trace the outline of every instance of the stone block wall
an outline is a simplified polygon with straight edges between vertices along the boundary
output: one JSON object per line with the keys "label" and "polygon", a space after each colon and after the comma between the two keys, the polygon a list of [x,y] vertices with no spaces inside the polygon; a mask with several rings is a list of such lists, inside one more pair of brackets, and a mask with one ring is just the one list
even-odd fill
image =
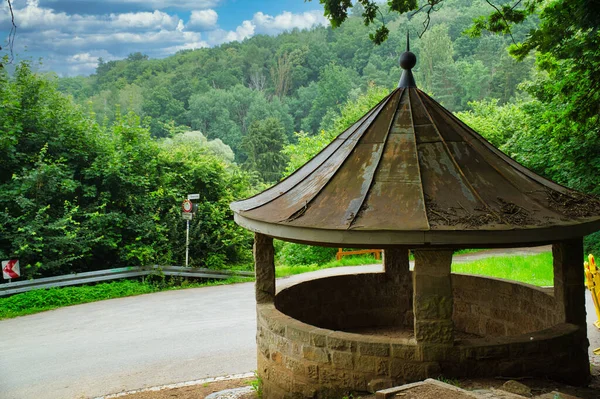
{"label": "stone block wall", "polygon": [[[276,296],[275,303],[277,309],[296,319],[318,327],[336,330],[345,330],[363,327],[394,326],[412,327],[414,320],[412,306],[412,286],[409,280],[399,285],[383,273],[346,275],[313,280],[289,287]],[[485,337],[494,337],[516,335],[546,329],[558,323],[560,315],[556,310],[556,302],[550,291],[529,285],[505,280],[469,275],[452,274],[454,305],[453,316],[454,325],[457,330]]]}
{"label": "stone block wall", "polygon": [[[569,324],[554,324],[550,309],[553,297],[533,287],[498,280],[471,276],[453,276],[455,302],[455,324],[488,334],[485,338],[456,340],[454,345],[437,348],[444,353],[431,353],[435,348],[425,348],[418,346],[415,340],[362,335],[337,331],[341,327],[363,326],[367,321],[381,325],[398,320],[388,315],[403,315],[406,321],[406,303],[404,299],[394,302],[399,292],[393,289],[382,274],[343,276],[305,282],[281,291],[275,298],[275,303],[261,303],[257,305],[258,374],[262,378],[264,399],[301,398],[339,398],[351,391],[371,391],[431,377],[498,376],[535,376],[548,377],[573,383],[581,383],[587,376],[583,368],[590,366],[578,358],[573,348],[581,345],[582,333],[577,325]],[[503,336],[517,329],[517,313],[534,312],[535,321],[524,324],[519,335]],[[484,316],[492,319],[492,314],[496,314],[495,320],[501,320],[504,329],[490,329]],[[477,324],[467,325],[467,316],[480,319]],[[482,299],[476,288],[484,295],[489,291],[497,293]],[[394,306],[401,306],[404,312],[388,311]],[[541,331],[532,331],[537,326],[542,326]],[[376,316],[367,315],[371,308]]]}
{"label": "stone block wall", "polygon": [[457,330],[478,335],[482,337],[496,337],[517,335],[545,329],[559,323],[560,314],[556,310],[556,302],[551,291],[525,284],[498,279],[469,275],[453,274],[452,279],[454,302],[453,321]]}
{"label": "stone block wall", "polygon": [[296,320],[280,312],[271,304],[259,304],[257,310],[258,373],[263,382],[264,398],[340,398],[349,392],[366,391],[384,388],[425,377],[434,377],[440,374],[438,363],[433,362],[424,362],[418,359],[416,342],[414,340],[367,336],[320,328]]}

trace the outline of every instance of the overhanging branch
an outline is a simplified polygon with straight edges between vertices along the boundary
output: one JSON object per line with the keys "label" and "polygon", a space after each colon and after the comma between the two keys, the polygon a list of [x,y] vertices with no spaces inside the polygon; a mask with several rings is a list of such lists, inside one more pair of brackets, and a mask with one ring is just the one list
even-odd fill
{"label": "overhanging branch", "polygon": [[[15,23],[14,11],[12,5],[11,0],[6,0],[8,7],[11,19],[11,26],[8,37],[6,42],[8,47],[9,53],[8,63],[12,63],[14,59],[14,42],[16,34],[17,27]],[[0,46],[0,50],[3,50],[2,46]],[[0,61],[0,67],[2,67],[2,63]]]}

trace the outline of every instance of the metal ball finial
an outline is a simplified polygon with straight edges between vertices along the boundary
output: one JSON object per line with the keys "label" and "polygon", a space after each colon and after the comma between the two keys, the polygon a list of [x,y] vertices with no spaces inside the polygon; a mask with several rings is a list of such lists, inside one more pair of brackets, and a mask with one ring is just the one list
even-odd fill
{"label": "metal ball finial", "polygon": [[401,68],[405,70],[409,70],[413,68],[416,64],[417,60],[415,54],[410,51],[410,43],[409,32],[407,29],[407,36],[406,51],[402,53],[399,60]]}
{"label": "metal ball finial", "polygon": [[399,58],[401,68],[405,70],[409,70],[413,68],[416,64],[417,60],[415,54],[409,51],[408,51],[401,53],[400,60]]}
{"label": "metal ball finial", "polygon": [[399,61],[401,68],[405,71],[403,71],[399,82],[398,87],[403,88],[417,87],[411,69],[416,65],[417,61],[416,55],[410,51],[409,33],[407,30],[407,42],[406,51],[401,54]]}

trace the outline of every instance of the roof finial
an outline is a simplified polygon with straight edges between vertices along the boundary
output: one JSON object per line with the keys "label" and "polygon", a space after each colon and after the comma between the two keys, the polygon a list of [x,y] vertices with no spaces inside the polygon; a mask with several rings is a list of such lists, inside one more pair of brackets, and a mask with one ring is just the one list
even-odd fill
{"label": "roof finial", "polygon": [[417,61],[416,57],[414,53],[410,52],[410,47],[409,32],[407,29],[407,50],[401,54],[400,59],[400,65],[403,70],[398,86],[400,88],[416,87],[416,85],[411,69],[415,66]]}

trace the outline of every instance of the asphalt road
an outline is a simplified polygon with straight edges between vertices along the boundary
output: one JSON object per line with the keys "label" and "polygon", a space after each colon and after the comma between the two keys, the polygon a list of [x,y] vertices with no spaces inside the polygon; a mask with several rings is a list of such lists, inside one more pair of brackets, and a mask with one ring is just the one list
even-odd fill
{"label": "asphalt road", "polygon": [[0,399],[69,399],[93,397],[121,391],[228,374],[248,372],[256,369],[255,338],[255,308],[253,283],[164,292],[74,306],[0,322]]}
{"label": "asphalt road", "polygon": [[[255,338],[255,308],[253,283],[240,284],[173,291],[79,305],[33,315],[0,321],[0,399],[68,399],[93,397],[147,387],[251,371],[256,368]],[[382,269],[381,265],[374,265],[323,270],[313,273],[277,280],[278,289],[305,279],[348,273],[374,272]],[[499,255],[500,251],[457,256],[455,261]],[[600,334],[592,325],[589,329],[591,348],[600,347]],[[595,321],[593,306],[588,303],[588,319]],[[529,254],[549,249],[526,249]],[[595,356],[591,360],[598,365],[599,357]]]}

